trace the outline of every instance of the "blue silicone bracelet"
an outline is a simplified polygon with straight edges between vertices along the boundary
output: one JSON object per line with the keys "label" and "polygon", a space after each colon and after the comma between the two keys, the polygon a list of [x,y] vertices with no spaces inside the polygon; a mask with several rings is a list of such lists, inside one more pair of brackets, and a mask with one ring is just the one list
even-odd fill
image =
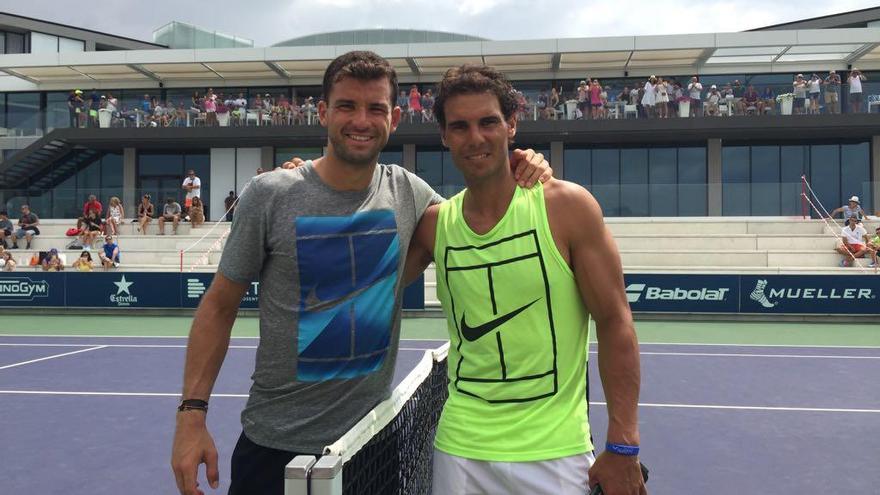
{"label": "blue silicone bracelet", "polygon": [[635,446],[606,442],[606,450],[613,453],[624,456],[636,456],[639,454],[640,448],[639,446]]}

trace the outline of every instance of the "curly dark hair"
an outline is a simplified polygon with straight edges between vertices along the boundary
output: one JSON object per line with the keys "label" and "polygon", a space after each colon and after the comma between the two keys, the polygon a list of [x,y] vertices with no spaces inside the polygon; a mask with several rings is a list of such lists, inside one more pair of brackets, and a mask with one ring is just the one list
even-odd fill
{"label": "curly dark hair", "polygon": [[465,64],[463,66],[448,69],[438,84],[433,111],[441,127],[445,127],[446,123],[445,108],[445,101],[452,96],[488,92],[494,94],[498,99],[504,118],[507,120],[514,116],[518,107],[515,91],[506,76],[495,68],[483,65]]}
{"label": "curly dark hair", "polygon": [[330,63],[324,73],[322,87],[325,101],[329,101],[331,91],[334,84],[346,78],[351,78],[362,81],[372,81],[387,77],[390,84],[389,96],[391,105],[393,108],[399,90],[397,75],[395,69],[387,60],[372,51],[351,51],[339,56]]}

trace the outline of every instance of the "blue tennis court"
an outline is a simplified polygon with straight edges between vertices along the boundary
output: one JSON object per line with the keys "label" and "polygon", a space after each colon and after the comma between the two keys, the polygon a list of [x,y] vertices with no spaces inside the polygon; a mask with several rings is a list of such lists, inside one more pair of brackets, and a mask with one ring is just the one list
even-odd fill
{"label": "blue tennis court", "polygon": [[[700,493],[727,494],[757,493],[798,494],[824,490],[845,493],[869,493],[880,485],[880,473],[875,468],[880,446],[872,440],[880,436],[880,347],[844,347],[678,344],[643,344],[640,422],[643,449],[642,460],[651,468],[650,492],[655,494]],[[176,494],[169,458],[186,342],[186,338],[0,336],[0,415],[4,431],[0,449],[0,493],[81,494]],[[225,493],[229,474],[229,457],[240,432],[239,415],[249,387],[257,339],[234,337],[213,393],[209,424],[221,457],[221,493]],[[402,340],[394,383],[397,384],[422,357],[425,350],[441,346],[441,340]],[[591,420],[596,443],[601,446],[606,425],[604,402],[594,358],[591,368]]]}

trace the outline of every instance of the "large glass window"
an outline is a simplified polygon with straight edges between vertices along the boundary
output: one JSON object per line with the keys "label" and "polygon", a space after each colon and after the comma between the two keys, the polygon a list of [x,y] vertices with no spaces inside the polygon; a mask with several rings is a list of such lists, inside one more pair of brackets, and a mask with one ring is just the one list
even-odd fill
{"label": "large glass window", "polygon": [[37,32],[31,32],[31,53],[58,53],[58,37],[56,36],[46,34]]}
{"label": "large glass window", "polygon": [[32,136],[41,134],[42,130],[42,126],[40,120],[40,93],[8,93],[6,102],[7,110],[7,127],[16,130],[16,134],[26,136]]}
{"label": "large glass window", "polygon": [[310,160],[320,158],[323,154],[323,149],[320,147],[275,147],[275,166],[279,166],[294,157],[298,157],[304,160]]}
{"label": "large glass window", "polygon": [[71,127],[71,116],[68,105],[68,98],[70,93],[66,92],[50,92],[46,94],[47,105],[46,112],[46,120],[47,132],[57,128],[66,128]]}
{"label": "large glass window", "polygon": [[812,145],[810,149],[810,183],[818,199],[829,211],[843,204],[841,200],[840,145]]}
{"label": "large glass window", "polygon": [[649,182],[648,149],[622,149],[620,156],[620,203],[621,207],[620,216],[649,216]]}
{"label": "large glass window", "polygon": [[648,195],[650,203],[650,216],[677,216],[677,209],[679,196],[677,187],[678,181],[676,149],[672,148],[659,148],[649,150],[650,167],[648,171],[649,175],[648,181],[650,188]]}
{"label": "large glass window", "polygon": [[751,215],[762,216],[771,216],[778,215],[780,211],[780,163],[778,146],[752,146],[751,151],[751,188],[750,192],[751,206]]}
{"label": "large glass window", "polygon": [[[138,181],[137,198],[147,193],[152,195],[154,204],[162,205],[169,196],[182,204],[185,194],[181,187],[182,182],[187,170],[193,169],[202,182],[201,191],[201,198],[210,198],[210,156],[208,152],[195,152],[175,153],[157,152],[139,153],[137,162],[138,168]],[[208,208],[209,202],[205,201],[206,216],[208,216]]]}
{"label": "large glass window", "polygon": [[872,189],[870,179],[870,146],[868,142],[856,144],[845,144],[841,146],[841,158],[840,162],[841,172],[841,193],[843,201],[853,195],[859,196],[863,207],[867,211],[873,212],[875,208],[872,199]]}
{"label": "large glass window", "polygon": [[729,146],[722,149],[722,214],[726,216],[749,216],[751,198],[750,193],[750,179],[749,146]]}
{"label": "large glass window", "polygon": [[706,216],[708,211],[707,165],[706,147],[684,147],[678,149],[678,216]]}
{"label": "large glass window", "polygon": [[25,34],[6,32],[6,49],[5,53],[10,54],[18,54],[27,53],[26,49]]}

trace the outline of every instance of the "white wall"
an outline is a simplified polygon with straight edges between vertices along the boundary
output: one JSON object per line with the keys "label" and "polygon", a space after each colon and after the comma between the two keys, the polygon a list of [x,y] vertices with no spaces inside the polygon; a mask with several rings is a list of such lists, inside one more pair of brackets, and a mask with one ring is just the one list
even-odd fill
{"label": "white wall", "polygon": [[[240,194],[242,190],[249,180],[256,175],[256,170],[261,166],[262,160],[262,152],[261,148],[238,148],[236,155],[236,193]],[[227,189],[226,194],[229,194]]]}
{"label": "white wall", "polygon": [[210,185],[210,196],[209,200],[210,210],[210,220],[220,220],[225,210],[224,199],[230,190],[235,190],[235,148],[212,148],[210,152],[211,174],[209,183]]}

